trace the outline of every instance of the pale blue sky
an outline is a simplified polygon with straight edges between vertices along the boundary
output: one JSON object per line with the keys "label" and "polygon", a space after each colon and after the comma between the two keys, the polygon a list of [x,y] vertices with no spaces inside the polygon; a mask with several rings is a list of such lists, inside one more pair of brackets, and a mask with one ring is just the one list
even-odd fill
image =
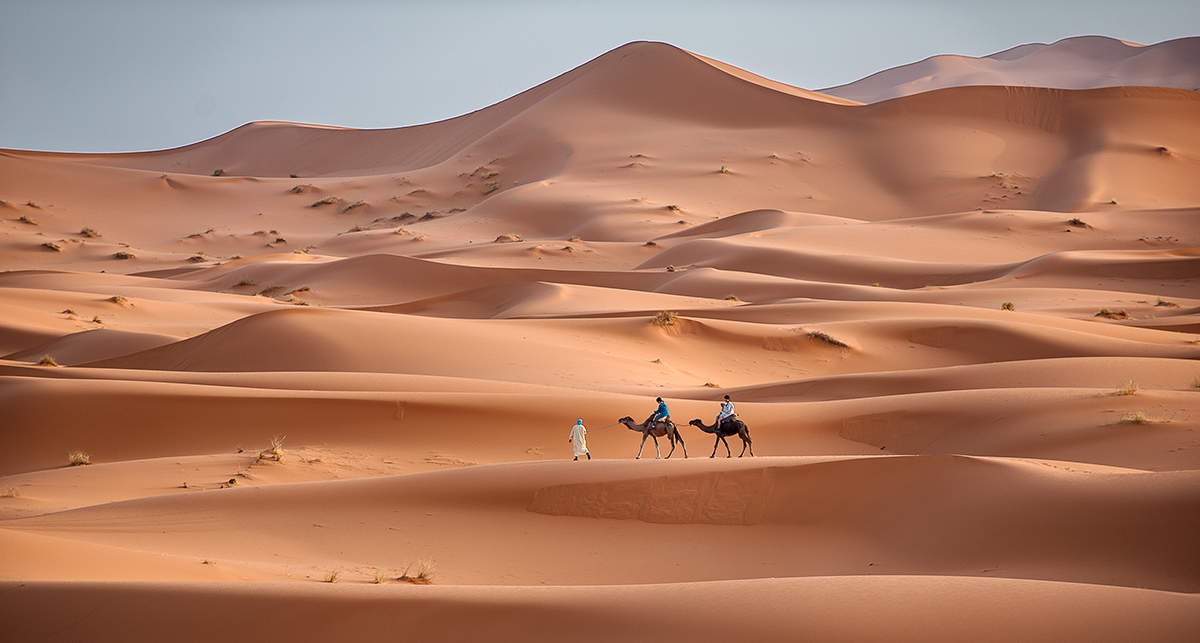
{"label": "pale blue sky", "polygon": [[789,84],[814,89],[847,83],[880,70],[944,53],[980,56],[1028,42],[1049,42],[1076,35],[1100,34],[1148,44],[1200,33],[1200,1],[1146,0],[1141,2],[1024,0],[883,2],[877,0],[594,2],[444,0],[440,2],[339,1],[0,0],[0,147],[66,151],[116,151],[166,148],[200,141],[254,120],[282,120],[366,128],[398,127],[444,119],[488,106],[551,78],[632,40],[664,41]]}

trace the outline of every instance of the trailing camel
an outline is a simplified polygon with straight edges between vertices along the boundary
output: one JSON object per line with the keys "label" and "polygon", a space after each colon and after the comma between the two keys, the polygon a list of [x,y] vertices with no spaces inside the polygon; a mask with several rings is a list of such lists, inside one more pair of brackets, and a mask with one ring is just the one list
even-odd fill
{"label": "trailing camel", "polygon": [[656,450],[656,459],[662,458],[658,443],[658,437],[666,436],[671,444],[671,450],[666,457],[669,458],[675,449],[675,443],[677,439],[684,452],[684,457],[687,458],[686,445],[676,425],[670,421],[661,421],[653,423],[648,419],[645,423],[638,423],[629,416],[626,416],[617,421],[630,429],[642,433],[642,439],[638,454],[635,459],[640,459],[643,447],[647,437],[653,437]]}
{"label": "trailing camel", "polygon": [[715,434],[717,437],[712,454],[710,458],[714,457],[718,447],[721,443],[725,444],[727,451],[727,457],[731,457],[731,452],[725,436],[739,435],[743,443],[743,448],[738,457],[742,457],[749,447],[751,456],[754,456],[751,439],[747,425],[739,419],[728,419],[721,423],[719,432],[716,426],[707,426],[699,419],[695,419],[688,423],[695,426],[706,433]]}

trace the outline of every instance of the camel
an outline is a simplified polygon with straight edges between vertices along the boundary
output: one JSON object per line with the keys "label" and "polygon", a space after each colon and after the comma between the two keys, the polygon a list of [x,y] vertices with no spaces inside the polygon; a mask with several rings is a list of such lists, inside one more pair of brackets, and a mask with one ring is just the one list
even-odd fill
{"label": "camel", "polygon": [[675,449],[675,443],[677,439],[684,452],[684,457],[687,458],[686,446],[682,437],[674,423],[669,421],[657,421],[652,428],[649,419],[644,423],[638,423],[629,416],[626,416],[617,421],[630,429],[642,433],[642,439],[638,454],[634,459],[640,459],[643,447],[647,437],[653,437],[656,450],[656,459],[662,458],[657,438],[665,435],[671,443],[671,450],[666,457],[670,458]]}
{"label": "camel", "polygon": [[701,419],[695,419],[688,423],[707,433],[714,434],[718,437],[710,458],[714,458],[719,444],[724,443],[727,449],[727,457],[731,457],[731,451],[725,437],[734,435],[738,435],[743,443],[743,448],[738,458],[743,456],[748,447],[752,457],[754,456],[751,439],[747,425],[740,420],[733,419],[722,422],[719,432],[715,426],[705,425]]}

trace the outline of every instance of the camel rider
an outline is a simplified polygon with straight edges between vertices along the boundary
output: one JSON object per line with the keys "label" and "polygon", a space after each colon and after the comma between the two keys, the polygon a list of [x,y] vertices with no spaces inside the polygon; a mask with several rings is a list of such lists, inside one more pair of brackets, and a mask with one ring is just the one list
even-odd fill
{"label": "camel rider", "polygon": [[654,425],[652,423],[660,421],[665,422],[669,422],[669,412],[667,406],[661,397],[656,398],[658,406],[645,423],[652,426]]}
{"label": "camel rider", "polygon": [[724,395],[724,403],[716,419],[715,425],[718,430],[724,420],[731,420],[737,417],[734,407],[729,395]]}

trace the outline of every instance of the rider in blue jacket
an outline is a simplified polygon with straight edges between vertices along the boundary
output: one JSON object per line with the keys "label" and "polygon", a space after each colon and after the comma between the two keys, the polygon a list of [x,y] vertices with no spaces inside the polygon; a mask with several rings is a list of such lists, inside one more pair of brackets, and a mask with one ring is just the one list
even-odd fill
{"label": "rider in blue jacket", "polygon": [[660,396],[655,400],[658,402],[658,406],[654,413],[653,412],[646,422],[648,424],[652,422],[663,421],[669,421],[669,412],[667,406]]}

